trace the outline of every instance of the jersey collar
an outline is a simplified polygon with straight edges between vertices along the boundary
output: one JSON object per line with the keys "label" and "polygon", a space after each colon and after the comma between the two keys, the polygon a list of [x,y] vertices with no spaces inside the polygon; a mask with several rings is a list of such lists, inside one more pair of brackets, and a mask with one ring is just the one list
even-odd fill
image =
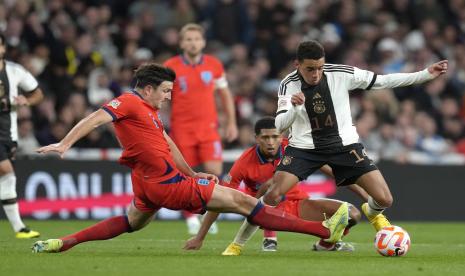
{"label": "jersey collar", "polygon": [[[311,85],[306,82],[301,75],[297,69],[297,74],[301,83],[301,86],[302,90],[316,87],[319,83],[315,85]],[[323,71],[323,75],[320,81],[320,82],[326,77],[324,72]]]}
{"label": "jersey collar", "polygon": [[[256,153],[258,157],[260,164],[264,164],[269,163],[271,162],[267,161],[266,157],[260,152],[258,144],[257,146],[256,144],[255,149]],[[282,158],[282,145],[280,145],[278,150],[278,154],[275,156],[274,160],[277,160]]]}
{"label": "jersey collar", "polygon": [[186,65],[194,66],[203,64],[204,60],[204,55],[202,54],[198,63],[193,64],[192,65],[189,61],[184,55],[185,54],[181,54],[180,56],[185,66]]}
{"label": "jersey collar", "polygon": [[132,93],[141,98],[142,99],[144,98],[134,89],[132,89],[131,92]]}

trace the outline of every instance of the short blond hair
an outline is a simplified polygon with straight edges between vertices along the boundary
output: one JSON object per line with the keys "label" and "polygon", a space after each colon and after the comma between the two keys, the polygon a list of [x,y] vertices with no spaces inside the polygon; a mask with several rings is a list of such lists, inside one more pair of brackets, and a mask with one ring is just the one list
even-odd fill
{"label": "short blond hair", "polygon": [[201,25],[194,23],[189,23],[185,25],[181,28],[181,29],[179,33],[181,39],[182,39],[185,33],[189,31],[196,31],[200,32],[203,37],[205,37],[205,30]]}

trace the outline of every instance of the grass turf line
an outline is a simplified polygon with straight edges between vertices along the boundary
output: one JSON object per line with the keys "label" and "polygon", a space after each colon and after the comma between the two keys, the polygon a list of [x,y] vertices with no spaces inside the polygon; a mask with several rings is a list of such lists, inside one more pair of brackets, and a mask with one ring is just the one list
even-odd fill
{"label": "grass turf line", "polygon": [[[242,257],[227,257],[219,255],[233,238],[241,222],[219,222],[220,231],[218,235],[209,235],[200,251],[185,251],[181,249],[188,236],[184,221],[155,221],[139,232],[123,235],[109,241],[103,241],[84,243],[62,254],[32,254],[30,250],[33,240],[16,240],[7,220],[1,220],[0,225],[0,269],[3,275],[106,275],[180,275],[184,276],[203,275],[353,275],[465,275],[465,223],[421,223],[401,222],[397,224],[409,231],[412,241],[412,247],[406,256],[398,258],[385,258],[376,253],[373,244],[375,233],[372,227],[365,222],[356,226],[345,240],[354,243],[357,251],[352,253],[338,252],[311,252],[310,247],[317,238],[291,233],[278,233],[279,245],[279,252],[261,252],[261,230],[257,233],[244,249]],[[95,223],[95,221],[27,221],[28,225],[42,233],[41,239],[54,238],[76,231]]]}

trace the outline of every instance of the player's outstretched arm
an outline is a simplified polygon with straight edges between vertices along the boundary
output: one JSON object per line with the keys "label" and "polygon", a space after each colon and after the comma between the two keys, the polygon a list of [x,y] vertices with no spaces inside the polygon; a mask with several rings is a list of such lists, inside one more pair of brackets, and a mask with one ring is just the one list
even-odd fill
{"label": "player's outstretched arm", "polygon": [[81,138],[85,136],[89,133],[95,128],[101,125],[112,121],[113,118],[105,110],[99,109],[86,117],[73,127],[69,133],[58,143],[48,145],[37,149],[37,153],[44,153],[55,152],[59,154],[62,159],[65,152],[77,141]]}
{"label": "player's outstretched arm", "polygon": [[19,106],[33,106],[41,102],[44,96],[42,90],[38,88],[26,95],[18,95],[18,96],[14,98],[14,104],[18,105]]}
{"label": "player's outstretched arm", "polygon": [[446,73],[448,69],[448,60],[443,60],[429,66],[427,69],[430,74],[435,78],[441,75]]}
{"label": "player's outstretched arm", "polygon": [[182,154],[174,142],[168,134],[164,131],[163,134],[168,143],[173,156],[173,159],[175,163],[177,168],[183,173],[189,176],[194,177],[196,173],[187,163],[184,158]]}
{"label": "player's outstretched arm", "polygon": [[443,60],[429,66],[429,67],[421,71],[416,72],[412,73],[397,73],[377,76],[374,83],[372,87],[374,89],[380,89],[402,87],[416,84],[420,84],[434,79],[446,73],[448,68],[448,60]]}
{"label": "player's outstretched arm", "polygon": [[212,174],[200,172],[196,172],[188,165],[180,151],[174,142],[166,132],[164,132],[164,136],[168,143],[173,156],[173,159],[178,169],[185,174],[192,177],[204,178],[206,179],[215,181],[215,183],[219,183],[218,177]]}
{"label": "player's outstretched arm", "polygon": [[186,242],[183,248],[183,249],[188,250],[198,250],[202,247],[203,243],[204,240],[212,224],[215,222],[219,215],[219,213],[208,211],[205,215],[202,222],[201,226],[196,236],[195,236],[191,238],[187,241]]}

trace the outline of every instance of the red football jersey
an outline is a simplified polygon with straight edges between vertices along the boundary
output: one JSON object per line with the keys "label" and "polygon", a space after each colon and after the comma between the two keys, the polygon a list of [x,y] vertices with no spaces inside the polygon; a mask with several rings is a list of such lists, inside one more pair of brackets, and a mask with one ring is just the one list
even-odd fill
{"label": "red football jersey", "polygon": [[[261,154],[258,146],[254,146],[246,150],[233,165],[228,175],[224,177],[222,186],[223,185],[231,188],[238,189],[242,181],[245,185],[246,193],[252,196],[255,196],[261,185],[265,182],[272,178],[278,164],[284,154],[284,149],[287,145],[287,141],[283,141],[280,148],[279,154],[276,159],[269,163]],[[286,194],[286,199],[293,200],[308,199],[308,195],[295,186]]]}
{"label": "red football jersey", "polygon": [[157,110],[145,102],[137,92],[134,91],[124,94],[112,100],[101,107],[113,117],[116,134],[123,148],[123,153],[119,160],[120,163],[131,168],[145,177],[158,180],[162,180],[167,179],[175,175],[179,172],[175,166],[169,146],[164,136],[164,127]]}
{"label": "red football jersey", "polygon": [[171,127],[175,132],[177,129],[190,130],[210,130],[217,131],[218,121],[214,94],[215,88],[222,88],[227,87],[227,83],[224,77],[224,69],[222,63],[216,58],[210,55],[204,54],[198,64],[191,64],[181,55],[176,56],[166,61],[164,65],[175,71],[176,77],[172,93]]}

